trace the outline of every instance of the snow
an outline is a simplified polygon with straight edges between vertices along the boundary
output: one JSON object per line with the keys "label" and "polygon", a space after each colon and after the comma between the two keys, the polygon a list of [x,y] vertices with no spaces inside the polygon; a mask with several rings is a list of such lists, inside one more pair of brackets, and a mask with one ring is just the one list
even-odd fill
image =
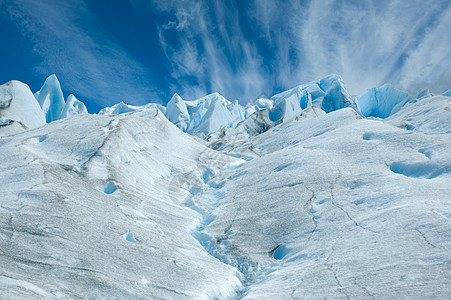
{"label": "snow", "polygon": [[11,81],[0,86],[0,135],[4,135],[16,133],[28,129],[36,128],[45,124],[46,123],[44,115],[37,101],[28,86],[18,81]]}
{"label": "snow", "polygon": [[[0,293],[4,299],[40,298],[51,299],[81,298],[104,299],[367,299],[447,299],[450,288],[451,206],[449,194],[451,175],[451,97],[421,92],[416,100],[388,85],[372,90],[354,100],[349,96],[340,78],[334,75],[295,88],[267,99],[261,98],[244,107],[215,93],[192,101],[185,101],[175,94],[167,108],[157,104],[134,106],[121,103],[93,115],[87,114],[76,98],[69,96],[59,121],[46,124],[43,111],[27,86],[14,81],[0,87],[0,130],[10,128],[8,135],[0,136],[0,195]],[[19,122],[30,125],[14,131]],[[37,97],[52,94],[42,89]],[[57,86],[51,79],[47,89]]]}

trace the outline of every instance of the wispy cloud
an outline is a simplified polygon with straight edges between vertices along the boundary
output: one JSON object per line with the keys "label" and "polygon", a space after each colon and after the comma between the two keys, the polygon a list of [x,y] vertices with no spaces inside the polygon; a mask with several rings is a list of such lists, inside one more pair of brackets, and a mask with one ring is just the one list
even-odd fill
{"label": "wispy cloud", "polygon": [[65,89],[77,92],[77,96],[93,99],[101,106],[109,105],[122,100],[132,102],[136,104],[143,104],[150,101],[159,101],[159,94],[152,87],[151,80],[153,76],[148,69],[127,54],[120,45],[113,42],[95,26],[95,20],[87,4],[83,1],[32,1],[19,0],[8,3],[7,8],[11,18],[28,38],[34,42],[34,53],[40,57],[41,61],[34,69],[37,74],[44,78],[52,73],[56,73]]}
{"label": "wispy cloud", "polygon": [[[278,77],[282,85],[296,84],[295,80],[303,81],[321,77],[329,73],[341,74],[353,94],[361,93],[368,88],[386,83],[391,83],[401,88],[414,92],[425,86],[435,87],[440,92],[442,86],[451,85],[449,76],[451,63],[451,56],[449,50],[451,43],[446,30],[451,28],[450,1],[438,1],[428,2],[415,0],[409,1],[349,1],[337,0],[304,2],[290,1],[283,4],[271,0],[266,1],[255,1],[255,13],[251,14],[260,24],[264,35],[268,42],[274,42],[278,44],[275,56],[281,58]],[[290,57],[290,51],[294,51],[295,61]]]}
{"label": "wispy cloud", "polygon": [[[155,5],[165,12],[172,13],[173,18],[159,28],[160,43],[168,59],[171,63],[171,73],[175,80],[172,89],[179,91],[186,99],[194,98],[204,94],[217,91],[231,99],[239,98],[243,102],[256,97],[262,91],[267,89],[267,82],[263,66],[263,59],[258,52],[255,45],[245,39],[240,25],[238,7],[219,1],[194,3],[190,2],[168,1],[162,6]],[[175,35],[177,42],[170,45],[167,40]]]}
{"label": "wispy cloud", "polygon": [[[451,87],[451,41],[448,37],[451,26],[451,2],[447,0],[428,1],[418,0],[377,0],[359,1],[335,0],[313,1],[284,1],[272,0],[236,1],[132,0],[128,2],[136,9],[131,19],[138,17],[146,21],[155,32],[151,34],[144,32],[138,37],[155,46],[160,65],[156,68],[151,62],[138,59],[127,52],[128,46],[113,39],[114,35],[99,28],[97,17],[86,0],[51,1],[3,0],[10,17],[35,46],[34,51],[42,60],[33,70],[43,77],[56,72],[64,87],[77,92],[78,96],[94,99],[102,106],[124,100],[134,104],[142,104],[148,101],[167,102],[170,93],[177,92],[188,101],[212,92],[219,92],[231,100],[239,99],[243,104],[264,92],[268,95],[332,73],[341,75],[352,94],[360,94],[369,88],[389,83],[413,93],[426,86],[440,93]],[[145,30],[138,27],[130,27],[129,30]]]}

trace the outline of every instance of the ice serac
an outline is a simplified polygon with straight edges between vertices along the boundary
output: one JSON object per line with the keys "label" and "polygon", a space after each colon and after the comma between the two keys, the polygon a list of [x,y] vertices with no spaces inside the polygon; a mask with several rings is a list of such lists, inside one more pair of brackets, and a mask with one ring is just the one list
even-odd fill
{"label": "ice serac", "polygon": [[323,99],[321,104],[321,108],[327,113],[341,109],[347,107],[351,107],[355,108],[354,102],[345,87],[343,81],[340,76],[335,75],[331,75],[320,80],[319,85],[325,92],[325,95]]}
{"label": "ice serac", "polygon": [[228,105],[228,108],[232,116],[232,127],[234,127],[240,122],[246,118],[246,114],[243,107],[238,103],[238,100],[235,100],[234,102]]}
{"label": "ice serac", "polygon": [[275,103],[271,100],[266,98],[258,98],[248,104],[245,109],[246,114],[246,118],[247,117],[251,115],[256,111],[264,110],[265,109],[269,109],[273,108],[274,104]]}
{"label": "ice serac", "polygon": [[80,101],[72,94],[68,96],[68,97],[62,112],[61,114],[61,118],[65,118],[76,115],[81,114],[87,114],[88,112],[84,103]]}
{"label": "ice serac", "polygon": [[166,111],[165,116],[173,123],[182,130],[185,131],[187,130],[190,120],[190,118],[187,107],[185,103],[181,97],[177,93],[176,92],[168,103],[166,107]]}
{"label": "ice serac", "polygon": [[41,108],[44,113],[47,123],[63,118],[62,113],[65,106],[65,103],[63,95],[60,84],[55,74],[53,74],[47,78],[44,83],[38,94],[37,99]]}
{"label": "ice serac", "polygon": [[234,119],[231,113],[227,107],[231,103],[217,93],[216,93],[212,95],[210,103],[207,111],[202,117],[200,123],[189,132],[200,137],[204,137],[209,134],[219,130],[225,127],[231,127]]}
{"label": "ice serac", "polygon": [[414,100],[407,93],[396,89],[392,86],[387,84],[379,88],[373,88],[369,90],[362,95],[357,98],[357,102],[360,112],[366,117],[371,117],[387,118],[392,114],[397,112],[402,107],[407,103]]}
{"label": "ice serac", "polygon": [[306,84],[300,85],[294,88],[278,94],[271,97],[275,104],[271,119],[273,120],[281,118],[285,121],[300,113],[300,111],[312,105],[319,107],[327,113],[346,107],[350,107],[357,108],[352,98],[347,91],[340,76],[336,75],[329,75],[319,80],[310,82]]}
{"label": "ice serac", "polygon": [[121,102],[110,107],[106,107],[100,110],[98,114],[105,115],[114,115],[127,113],[134,112],[157,109],[164,113],[165,113],[166,109],[165,107],[159,104],[155,103],[149,103],[143,106],[136,106],[125,104],[122,100]]}
{"label": "ice serac", "polygon": [[197,127],[199,126],[202,121],[205,121],[204,117],[213,101],[218,100],[222,102],[227,105],[231,103],[218,93],[213,93],[201,98],[191,101],[184,101],[187,106],[188,112],[190,116],[190,123],[188,129],[189,132],[193,131]]}
{"label": "ice serac", "polygon": [[35,128],[45,124],[46,123],[44,115],[37,101],[33,95],[29,87],[25,84],[14,80],[0,86],[0,135],[4,135],[11,134],[25,130]]}
{"label": "ice serac", "polygon": [[421,99],[429,97],[433,96],[432,95],[432,94],[429,89],[426,88],[422,90],[414,97],[417,99]]}
{"label": "ice serac", "polygon": [[451,89],[449,90],[448,90],[442,94],[444,96],[451,97]]}

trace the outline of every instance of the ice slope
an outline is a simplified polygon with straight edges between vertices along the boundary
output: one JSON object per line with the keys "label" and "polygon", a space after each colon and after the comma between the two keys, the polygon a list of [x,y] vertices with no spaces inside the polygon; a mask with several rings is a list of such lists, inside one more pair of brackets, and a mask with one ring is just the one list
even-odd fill
{"label": "ice slope", "polygon": [[387,122],[400,128],[405,128],[406,130],[424,133],[429,135],[438,134],[450,134],[451,130],[450,125],[451,97],[448,97],[439,95],[420,99],[419,101],[407,104],[405,108],[401,110],[397,113],[387,118]]}
{"label": "ice slope", "polygon": [[44,115],[39,105],[28,86],[18,81],[14,81],[14,80],[0,86],[0,136],[3,135],[13,134],[24,130],[38,127],[46,123]]}
{"label": "ice slope", "polygon": [[[237,267],[245,274],[243,298],[248,299],[442,299],[448,298],[451,285],[451,201],[450,194],[451,172],[451,98],[442,96],[428,98],[408,105],[387,120],[373,120],[363,118],[349,107],[327,114],[295,119],[281,124],[247,140],[237,141],[230,152],[237,156],[243,153],[248,157],[252,148],[253,159],[235,170],[224,172],[210,181],[211,189],[205,192],[198,201],[200,208],[209,212],[206,219],[210,220],[202,229],[204,247],[213,255],[226,263]],[[414,126],[408,129],[398,122],[409,119]]]}
{"label": "ice slope", "polygon": [[209,149],[171,124],[157,108],[145,111],[118,115],[81,115],[53,122],[40,128],[0,139],[0,151],[3,160],[0,169],[0,265],[0,298],[7,299],[191,299],[232,298],[242,287],[237,270],[220,262],[205,251],[191,233],[201,216],[182,202],[189,193],[188,189],[200,191],[206,188],[204,180],[222,169],[235,165],[241,161]]}

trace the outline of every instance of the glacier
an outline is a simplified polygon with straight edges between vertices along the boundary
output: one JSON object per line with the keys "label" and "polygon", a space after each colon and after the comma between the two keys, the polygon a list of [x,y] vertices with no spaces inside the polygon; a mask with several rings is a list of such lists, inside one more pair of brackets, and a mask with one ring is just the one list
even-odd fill
{"label": "glacier", "polygon": [[333,75],[301,85],[270,97],[262,96],[244,106],[215,93],[188,102],[175,93],[166,107],[155,103],[137,106],[120,103],[103,109],[97,114],[89,114],[84,104],[71,94],[65,102],[57,77],[52,74],[34,95],[26,84],[14,80],[0,86],[0,229],[0,298],[9,299],[275,299],[447,299],[451,288],[451,150],[451,97],[447,94],[435,95],[425,88],[414,97],[387,85],[351,97],[339,75]]}

